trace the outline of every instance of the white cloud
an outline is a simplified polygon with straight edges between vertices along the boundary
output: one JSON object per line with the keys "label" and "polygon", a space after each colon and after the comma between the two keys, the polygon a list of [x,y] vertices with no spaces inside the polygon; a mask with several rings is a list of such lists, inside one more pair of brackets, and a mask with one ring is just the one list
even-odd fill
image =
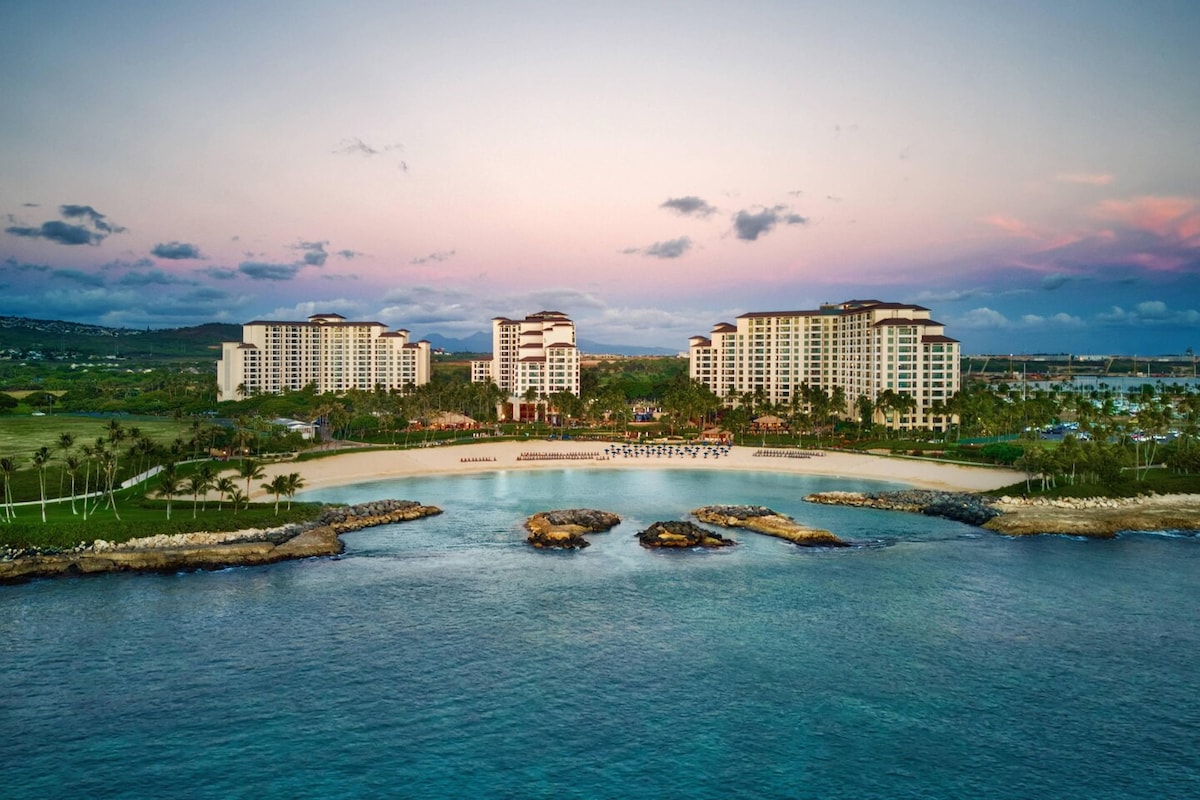
{"label": "white cloud", "polygon": [[986,307],[981,307],[969,311],[962,315],[955,323],[959,326],[970,329],[995,329],[1008,327],[1011,323],[1002,313]]}
{"label": "white cloud", "polygon": [[1113,181],[1114,175],[1103,173],[1060,173],[1055,176],[1055,180],[1059,182],[1097,186],[1105,186],[1109,184]]}

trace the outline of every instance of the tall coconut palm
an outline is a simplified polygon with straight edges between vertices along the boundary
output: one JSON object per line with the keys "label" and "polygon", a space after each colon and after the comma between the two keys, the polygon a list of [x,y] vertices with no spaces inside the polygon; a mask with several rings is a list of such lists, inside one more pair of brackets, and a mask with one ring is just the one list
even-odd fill
{"label": "tall coconut palm", "polygon": [[[223,507],[223,501],[227,498],[231,498],[232,493],[238,489],[234,480],[231,476],[226,475],[216,478],[214,485],[215,490],[219,493],[218,507],[218,511],[221,511]],[[236,504],[234,510],[236,514]]]}
{"label": "tall coconut palm", "polygon": [[61,432],[56,442],[56,447],[61,450],[64,458],[64,465],[60,473],[59,504],[63,499],[63,491],[65,479],[67,472],[66,459],[70,454],[75,442],[75,438],[73,434],[69,432]]}
{"label": "tall coconut palm", "polygon": [[201,504],[201,510],[206,510],[207,506],[207,492],[214,487],[216,476],[213,467],[210,463],[204,463],[197,469],[196,474],[203,480],[203,487],[200,492],[205,495]]}
{"label": "tall coconut palm", "polygon": [[101,455],[101,463],[107,489],[107,495],[108,501],[106,507],[112,510],[116,519],[120,520],[115,497],[115,491],[118,456],[117,449],[105,450]]}
{"label": "tall coconut palm", "polygon": [[172,498],[179,493],[180,485],[180,480],[175,470],[175,465],[173,462],[167,464],[159,474],[158,479],[158,487],[156,493],[161,497],[165,497],[167,502],[166,513],[167,520],[171,519]]}
{"label": "tall coconut palm", "polygon": [[0,476],[3,480],[3,503],[5,510],[5,518],[7,522],[15,517],[15,508],[12,497],[10,484],[12,476],[17,472],[17,461],[9,457],[4,457],[0,459]]}
{"label": "tall coconut palm", "polygon": [[235,515],[236,515],[239,505],[248,505],[248,497],[238,487],[234,486],[228,493],[228,498],[231,503]]}
{"label": "tall coconut palm", "polygon": [[263,478],[265,474],[264,467],[258,462],[249,458],[241,460],[238,470],[239,477],[245,479],[246,483],[246,493],[247,499],[250,495],[250,487],[251,481]]}
{"label": "tall coconut palm", "polygon": [[189,476],[185,484],[186,492],[192,494],[193,498],[193,520],[197,515],[197,511],[199,495],[207,492],[211,485],[211,479],[207,478],[198,472],[195,472]]}
{"label": "tall coconut palm", "polygon": [[51,458],[51,455],[48,447],[42,446],[35,451],[32,459],[34,468],[38,471],[42,522],[46,523],[46,515],[45,500],[46,502],[45,471],[47,466]]}
{"label": "tall coconut palm", "polygon": [[85,522],[88,516],[88,510],[91,464],[95,458],[95,448],[91,445],[86,444],[81,446],[81,451],[84,458],[85,472],[85,483],[82,500],[83,512],[82,516]]}
{"label": "tall coconut palm", "polygon": [[280,497],[287,492],[287,477],[281,474],[274,477],[270,482],[265,482],[260,486],[263,491],[274,495],[274,514],[278,515]]}
{"label": "tall coconut palm", "polygon": [[284,491],[288,499],[287,509],[290,510],[292,500],[297,492],[304,486],[304,480],[300,473],[294,472],[284,475]]}
{"label": "tall coconut palm", "polygon": [[83,465],[81,460],[76,456],[72,454],[68,454],[64,460],[64,468],[71,478],[70,492],[71,510],[73,515],[77,515],[75,491],[78,472]]}

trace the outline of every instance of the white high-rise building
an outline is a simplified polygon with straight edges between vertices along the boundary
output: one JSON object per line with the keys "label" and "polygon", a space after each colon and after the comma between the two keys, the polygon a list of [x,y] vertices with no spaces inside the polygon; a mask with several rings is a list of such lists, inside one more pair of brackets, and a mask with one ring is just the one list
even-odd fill
{"label": "white high-rise building", "polygon": [[913,398],[915,408],[901,413],[878,409],[875,420],[894,428],[929,428],[943,431],[950,420],[945,414],[936,413],[935,401],[948,401],[960,387],[959,342],[945,335],[944,326],[930,318],[930,310],[921,306],[868,300],[854,300],[836,304],[826,304],[815,310],[746,313],[738,317],[735,324],[718,323],[708,337],[696,336],[689,339],[689,376],[702,382],[729,405],[735,405],[743,394],[760,393],[772,403],[791,405],[802,384],[827,391],[840,386],[846,397],[845,415],[856,418],[860,396],[873,403],[887,390]]}
{"label": "white high-rise building", "polygon": [[431,349],[428,341],[410,343],[408,330],[389,331],[382,323],[349,321],[337,314],[316,314],[302,322],[258,320],[244,324],[242,342],[223,342],[221,359],[217,363],[218,401],[235,400],[247,395],[299,390],[312,383],[318,393],[338,393],[353,389],[402,389],[427,383],[431,376]]}
{"label": "white high-rise building", "polygon": [[514,416],[520,416],[520,401],[532,393],[541,399],[560,392],[568,392],[577,396],[580,392],[580,363],[573,322],[562,312],[542,311],[518,320],[501,317],[493,318],[493,347],[491,360],[472,361],[472,382],[494,382],[509,397],[515,410]]}

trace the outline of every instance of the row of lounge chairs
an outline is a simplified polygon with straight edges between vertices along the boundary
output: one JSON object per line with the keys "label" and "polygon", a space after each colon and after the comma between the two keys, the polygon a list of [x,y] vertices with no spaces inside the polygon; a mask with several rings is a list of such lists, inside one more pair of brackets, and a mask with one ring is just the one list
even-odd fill
{"label": "row of lounge chairs", "polygon": [[590,452],[567,452],[563,453],[555,452],[523,452],[517,458],[518,461],[540,460],[604,460],[599,452]]}
{"label": "row of lounge chairs", "polygon": [[807,451],[791,449],[758,449],[751,456],[759,457],[807,458],[826,455],[821,451]]}
{"label": "row of lounge chairs", "polygon": [[729,445],[660,444],[626,444],[612,446],[605,449],[605,453],[613,457],[630,458],[718,458],[723,455],[728,455],[730,451]]}

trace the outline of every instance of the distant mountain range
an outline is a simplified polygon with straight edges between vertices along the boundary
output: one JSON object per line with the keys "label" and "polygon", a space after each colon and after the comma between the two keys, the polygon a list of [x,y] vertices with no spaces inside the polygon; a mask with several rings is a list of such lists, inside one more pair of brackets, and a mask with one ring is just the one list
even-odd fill
{"label": "distant mountain range", "polygon": [[[492,350],[492,337],[491,333],[481,331],[462,338],[447,337],[436,333],[430,333],[417,338],[429,341],[432,347],[451,353],[476,353],[489,354]],[[578,339],[577,344],[582,354],[591,355],[610,355],[633,356],[641,355],[668,356],[677,355],[680,351],[666,348],[645,346],[605,344],[585,339]]]}

